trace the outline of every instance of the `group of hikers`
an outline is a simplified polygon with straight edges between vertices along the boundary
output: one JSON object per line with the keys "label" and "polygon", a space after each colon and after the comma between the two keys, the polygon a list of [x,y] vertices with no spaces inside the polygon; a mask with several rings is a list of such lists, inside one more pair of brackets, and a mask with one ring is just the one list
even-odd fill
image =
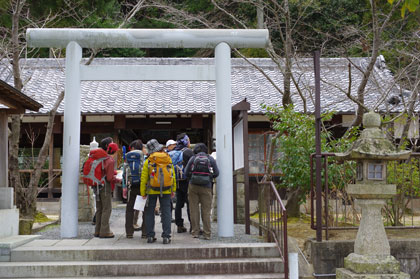
{"label": "group of hikers", "polygon": [[[142,230],[142,238],[147,238],[147,243],[154,243],[157,239],[154,234],[156,206],[159,201],[162,230],[162,238],[163,244],[169,244],[171,240],[171,229],[173,202],[175,195],[175,222],[178,234],[187,232],[182,215],[182,210],[186,203],[191,236],[198,239],[201,234],[205,240],[209,240],[211,236],[211,223],[210,219],[213,191],[213,179],[220,175],[215,159],[209,155],[207,146],[203,143],[196,143],[192,151],[189,136],[184,133],[180,133],[175,140],[169,139],[165,146],[161,144],[155,139],[151,139],[144,145],[140,139],[132,141],[124,158],[122,177],[118,176],[114,169],[116,153],[119,149],[118,145],[109,137],[102,139],[98,147],[91,148],[88,159],[83,165],[82,176],[85,183],[94,190],[96,201],[95,237],[104,238],[111,238],[115,236],[110,228],[109,221],[112,209],[112,193],[116,183],[122,183],[127,189],[127,200],[125,220],[126,238],[133,238],[134,230]],[[143,221],[141,226],[136,225],[140,212],[134,209],[135,203],[142,199],[145,204],[142,214]],[[203,226],[202,230],[200,226],[200,216]]]}

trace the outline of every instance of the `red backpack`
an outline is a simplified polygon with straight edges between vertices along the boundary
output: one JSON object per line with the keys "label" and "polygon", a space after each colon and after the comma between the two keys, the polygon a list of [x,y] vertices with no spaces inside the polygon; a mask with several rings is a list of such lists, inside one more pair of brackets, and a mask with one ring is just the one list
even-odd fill
{"label": "red backpack", "polygon": [[106,173],[104,167],[104,161],[109,158],[107,156],[99,158],[94,158],[97,157],[92,155],[94,154],[90,154],[88,159],[87,159],[83,165],[83,170],[82,174],[83,180],[84,183],[89,186],[93,186],[104,185],[105,183]]}

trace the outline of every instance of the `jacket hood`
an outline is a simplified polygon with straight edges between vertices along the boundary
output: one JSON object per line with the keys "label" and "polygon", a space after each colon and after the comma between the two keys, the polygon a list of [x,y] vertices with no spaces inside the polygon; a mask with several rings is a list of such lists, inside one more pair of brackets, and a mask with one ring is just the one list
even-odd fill
{"label": "jacket hood", "polygon": [[131,153],[132,154],[137,153],[141,155],[142,156],[143,156],[143,152],[140,150],[133,150],[125,154],[130,154]]}
{"label": "jacket hood", "polygon": [[101,148],[98,149],[97,149],[90,151],[89,156],[90,157],[91,157],[95,160],[100,158],[107,157],[108,155],[106,151]]}

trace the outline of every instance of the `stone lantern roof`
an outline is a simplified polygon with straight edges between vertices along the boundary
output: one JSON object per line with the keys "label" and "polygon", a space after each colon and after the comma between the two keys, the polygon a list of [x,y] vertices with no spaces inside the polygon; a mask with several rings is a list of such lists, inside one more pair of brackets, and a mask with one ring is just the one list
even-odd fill
{"label": "stone lantern roof", "polygon": [[411,151],[407,150],[397,150],[396,146],[389,140],[380,128],[381,123],[381,119],[380,115],[372,111],[363,115],[363,124],[365,128],[362,132],[360,137],[356,140],[351,148],[344,153],[337,153],[336,155],[342,160],[404,160],[409,158]]}

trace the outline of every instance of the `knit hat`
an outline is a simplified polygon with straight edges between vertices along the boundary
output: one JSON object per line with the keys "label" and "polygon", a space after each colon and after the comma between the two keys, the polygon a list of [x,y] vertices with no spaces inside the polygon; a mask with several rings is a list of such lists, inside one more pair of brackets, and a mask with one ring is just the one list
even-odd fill
{"label": "knit hat", "polygon": [[159,143],[156,139],[152,139],[147,142],[146,146],[149,154],[153,154],[152,153],[161,151],[164,147],[163,145],[159,144]]}
{"label": "knit hat", "polygon": [[109,154],[113,154],[119,150],[119,148],[117,144],[115,143],[110,143],[108,146],[108,148],[107,153]]}

